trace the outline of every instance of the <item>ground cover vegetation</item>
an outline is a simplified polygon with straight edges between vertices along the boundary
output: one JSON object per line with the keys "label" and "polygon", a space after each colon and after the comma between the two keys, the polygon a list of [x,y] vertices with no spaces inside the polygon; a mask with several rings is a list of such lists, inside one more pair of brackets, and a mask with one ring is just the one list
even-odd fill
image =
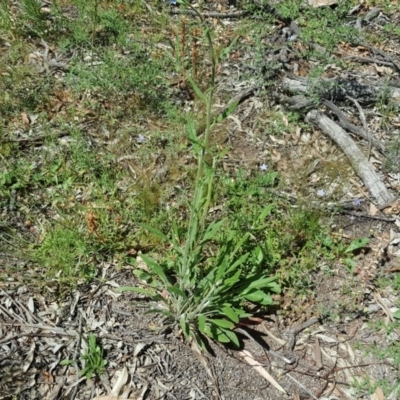
{"label": "ground cover vegetation", "polygon": [[[191,345],[212,381],[213,398],[243,398],[221,385],[225,378],[214,373],[207,354],[217,355],[220,343],[241,355],[258,338],[258,327],[270,319],[276,328],[290,329],[291,341],[276,341],[294,352],[295,336],[319,321],[321,328],[308,336],[337,345],[339,350],[323,349],[327,377],[322,388],[306,380],[290,389],[267,377],[270,392],[259,392],[262,399],[275,393],[300,399],[299,388],[317,399],[340,393],[342,399],[383,394],[394,400],[398,394],[400,312],[396,212],[391,205],[366,206],[371,197],[339,149],[307,122],[306,111],[343,100],[361,120],[367,140],[360,146],[386,179],[392,191],[398,195],[399,165],[398,105],[393,89],[394,73],[398,74],[397,53],[385,58],[379,44],[398,40],[399,5],[392,2],[340,2],[318,8],[300,1],[284,0],[275,3],[242,0],[236,4],[140,1],[60,0],[45,3],[35,0],[0,1],[0,158],[0,248],[1,329],[2,358],[0,384],[9,398],[90,398],[103,394],[164,398],[169,392],[182,399],[189,395],[158,380],[160,375],[176,378],[177,371],[145,372],[144,362],[159,365],[159,352],[170,352],[168,339]],[[123,334],[112,327],[128,324],[98,310],[123,299],[127,314],[135,306],[134,344],[119,339],[118,347],[129,346],[123,362],[107,339]],[[357,57],[375,69],[356,71],[360,75],[385,77],[384,88],[363,102],[351,92],[344,93],[347,77],[354,82]],[[298,97],[291,102],[283,78],[293,74],[310,79],[306,105],[300,107]],[[330,342],[325,324],[350,339],[364,363],[341,361],[354,351],[335,338]],[[26,340],[47,335],[56,339],[36,346]],[[126,363],[131,350],[140,373],[131,372]],[[159,335],[147,342],[143,331],[149,327]],[[340,390],[332,383],[340,376],[346,382]],[[377,153],[376,140],[384,142],[385,152]],[[317,84],[338,75],[343,81]],[[374,47],[372,60],[368,61],[367,44]],[[357,330],[375,338],[370,343]],[[47,354],[51,346],[58,361]],[[14,352],[24,361],[16,364]],[[303,322],[302,329],[292,326]]]}

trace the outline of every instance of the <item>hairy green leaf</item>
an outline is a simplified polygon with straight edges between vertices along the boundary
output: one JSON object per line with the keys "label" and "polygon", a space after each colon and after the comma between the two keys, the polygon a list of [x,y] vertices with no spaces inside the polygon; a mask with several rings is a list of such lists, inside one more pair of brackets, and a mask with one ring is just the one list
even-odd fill
{"label": "hairy green leaf", "polygon": [[210,319],[209,322],[219,327],[230,329],[234,326],[233,322],[229,321],[225,319]]}
{"label": "hairy green leaf", "polygon": [[167,289],[168,291],[177,295],[185,299],[187,299],[187,298],[186,294],[177,287],[175,286],[168,286]]}
{"label": "hairy green leaf", "polygon": [[145,224],[142,224],[140,225],[148,231],[152,233],[164,241],[168,241],[168,237],[159,230],[149,225]]}
{"label": "hairy green leaf", "polygon": [[236,324],[239,322],[239,318],[235,311],[229,306],[223,306],[221,310],[226,316]]}
{"label": "hairy green leaf", "polygon": [[269,305],[273,304],[273,302],[271,296],[266,294],[260,290],[256,290],[244,296],[244,298],[252,302],[263,305]]}
{"label": "hairy green leaf", "polygon": [[238,348],[240,347],[240,343],[238,338],[235,332],[234,332],[230,330],[221,329],[234,345]]}
{"label": "hairy green leaf", "polygon": [[347,248],[346,247],[345,253],[349,253],[362,248],[366,246],[370,241],[370,239],[368,238],[361,238],[359,239],[353,240]]}
{"label": "hairy green leaf", "polygon": [[198,86],[196,82],[190,76],[189,75],[188,80],[190,83],[197,96],[199,97],[204,104],[206,104],[208,100],[204,94]]}
{"label": "hairy green leaf", "polygon": [[206,318],[204,314],[202,314],[198,316],[198,329],[201,331],[199,332],[205,333],[206,319]]}
{"label": "hairy green leaf", "polygon": [[153,259],[142,254],[141,257],[146,264],[152,271],[155,274],[160,278],[161,278],[165,285],[170,285],[169,279],[167,277],[162,267],[156,263]]}
{"label": "hairy green leaf", "polygon": [[190,336],[190,329],[189,325],[186,320],[186,315],[184,314],[182,314],[179,320],[179,323],[186,338],[189,338]]}

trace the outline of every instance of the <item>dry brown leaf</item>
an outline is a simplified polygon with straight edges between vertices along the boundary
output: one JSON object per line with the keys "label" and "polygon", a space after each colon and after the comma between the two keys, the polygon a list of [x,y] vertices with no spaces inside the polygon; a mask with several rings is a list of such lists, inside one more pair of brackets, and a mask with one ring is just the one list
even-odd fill
{"label": "dry brown leaf", "polygon": [[369,212],[370,215],[373,216],[377,215],[378,211],[378,208],[372,203],[370,203]]}
{"label": "dry brown leaf", "polygon": [[147,272],[149,272],[147,265],[141,257],[139,254],[136,259],[136,267],[143,270]]}
{"label": "dry brown leaf", "polygon": [[240,352],[239,351],[239,355],[262,376],[269,382],[278,390],[283,393],[287,394],[287,393],[277,381],[265,370],[259,362],[254,359],[250,352],[244,350]]}
{"label": "dry brown leaf", "polygon": [[385,400],[385,397],[383,391],[380,387],[378,387],[375,392],[371,398],[371,399],[376,400]]}
{"label": "dry brown leaf", "polygon": [[28,116],[25,112],[23,112],[19,115],[21,115],[22,120],[25,125],[30,125],[30,120]]}
{"label": "dry brown leaf", "polygon": [[127,367],[126,366],[115,375],[118,375],[117,381],[114,384],[111,393],[111,395],[117,396],[121,391],[126,384],[128,380],[129,376]]}
{"label": "dry brown leaf", "polygon": [[398,199],[392,203],[387,207],[382,211],[387,215],[396,215],[400,214],[400,199]]}
{"label": "dry brown leaf", "polygon": [[391,68],[384,66],[373,65],[376,71],[379,75],[389,75],[393,74],[393,70]]}
{"label": "dry brown leaf", "polygon": [[321,350],[318,338],[316,336],[315,339],[315,345],[314,349],[315,355],[315,359],[317,368],[322,368],[323,366],[322,361],[322,357]]}

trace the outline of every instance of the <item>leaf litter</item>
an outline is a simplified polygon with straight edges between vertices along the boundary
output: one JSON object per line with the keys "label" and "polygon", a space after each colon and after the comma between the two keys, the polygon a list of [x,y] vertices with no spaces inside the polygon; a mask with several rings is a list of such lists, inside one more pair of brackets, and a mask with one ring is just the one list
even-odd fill
{"label": "leaf litter", "polygon": [[[59,398],[82,399],[98,398],[151,399],[173,398],[182,399],[222,398],[233,399],[249,398],[249,393],[260,393],[259,398],[283,398],[233,354],[229,355],[217,346],[212,347],[217,358],[197,361],[191,350],[171,332],[157,332],[162,323],[155,317],[145,316],[132,295],[117,295],[112,289],[134,278],[126,272],[118,272],[114,265],[108,265],[103,269],[105,282],[79,286],[69,298],[50,301],[35,288],[21,281],[2,283],[0,295],[0,360],[2,399],[18,394],[22,398],[55,399]],[[268,345],[284,358],[275,357],[250,340],[243,352],[279,391],[293,394],[294,398],[353,399],[356,392],[348,385],[357,380],[389,378],[396,379],[396,373],[389,360],[379,361],[371,354],[367,356],[355,346],[357,341],[372,345],[381,342],[383,336],[372,332],[367,325],[369,315],[359,318],[348,317],[336,323],[320,323],[298,332],[293,328],[302,319],[312,318],[316,311],[316,304],[329,306],[345,297],[339,292],[346,280],[339,265],[335,280],[316,273],[318,299],[308,299],[288,317],[275,316],[252,328],[268,332]],[[342,175],[350,177],[346,186],[336,177],[326,177],[326,164],[344,164],[343,154],[319,132],[310,133],[303,128],[290,131],[285,114],[280,117],[283,124],[279,133],[263,134],[260,121],[269,119],[261,89],[253,97],[239,105],[235,113],[218,127],[223,143],[226,135],[232,148],[227,168],[247,167],[252,164],[270,167],[269,159],[295,189],[299,183],[298,167],[304,169],[309,183],[307,195],[323,190],[331,195],[337,190],[347,200],[361,195],[368,196],[362,183],[348,167],[343,167]],[[387,290],[383,299],[371,283],[379,266],[391,267],[385,261],[387,256],[397,256],[399,251],[398,233],[391,228],[389,237],[385,231],[371,243],[372,252],[362,259],[364,265],[356,273],[360,280],[354,282],[352,289],[359,294],[359,308],[377,306],[381,318],[386,315],[388,323],[393,320],[394,305],[399,295]],[[108,363],[104,376],[91,380],[79,377],[80,357],[84,352],[86,339],[93,332],[99,339]],[[224,64],[224,80],[218,92],[222,99],[254,85],[255,81],[237,83],[238,72],[246,69],[241,60],[253,59],[250,49],[245,49],[231,62]],[[42,41],[28,59],[40,74],[64,74],[68,65],[48,43]],[[365,110],[374,124],[375,137],[387,143],[389,134],[382,129],[381,118],[374,110]],[[388,62],[385,68],[375,65],[372,71],[362,64],[357,68],[357,74],[391,75],[394,62]],[[370,230],[371,224],[365,222],[365,214],[354,214],[356,221],[348,230],[351,235]],[[394,220],[398,229],[398,202],[384,208],[385,214]],[[399,190],[399,174],[395,172],[384,176],[389,187]],[[20,118],[24,126],[34,125],[37,119],[34,114],[21,113]],[[59,111],[71,100],[66,93],[54,107]],[[382,156],[372,148],[372,163],[382,165]],[[382,389],[378,387],[369,398],[384,399]],[[34,140],[30,131],[28,136],[19,136],[18,140]],[[348,226],[349,219],[337,221],[338,226]],[[287,297],[288,308],[297,300]],[[304,74],[307,65],[296,59],[300,65]],[[287,159],[295,160],[296,168],[288,164]],[[62,360],[73,360],[70,365],[62,365]],[[91,114],[81,105],[82,114]],[[386,398],[396,399],[395,391]],[[225,21],[224,26],[232,25],[233,21]],[[351,50],[359,59],[361,53]],[[398,124],[398,117],[393,118],[394,125]],[[379,29],[379,22],[370,28]],[[363,56],[369,53],[363,46]],[[294,366],[285,360],[295,360]],[[223,35],[225,27],[218,32]],[[266,39],[266,50],[270,50]],[[208,367],[204,372],[204,361]]]}

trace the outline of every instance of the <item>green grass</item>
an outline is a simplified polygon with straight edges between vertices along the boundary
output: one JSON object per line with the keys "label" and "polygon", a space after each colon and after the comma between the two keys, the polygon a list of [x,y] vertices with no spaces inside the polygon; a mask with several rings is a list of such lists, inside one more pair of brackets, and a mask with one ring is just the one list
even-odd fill
{"label": "green grass", "polygon": [[[50,276],[58,275],[65,281],[74,282],[95,277],[93,265],[102,258],[117,255],[123,261],[131,249],[152,248],[157,249],[160,244],[157,238],[146,235],[140,226],[143,222],[157,225],[163,232],[177,216],[181,230],[187,226],[187,221],[180,216],[189,214],[189,207],[186,200],[193,188],[195,177],[195,164],[179,165],[179,161],[187,152],[188,140],[180,124],[188,118],[171,100],[171,72],[178,71],[181,76],[193,72],[193,61],[190,46],[192,38],[188,33],[186,48],[181,43],[183,21],[174,32],[171,51],[162,54],[154,45],[163,36],[157,31],[144,37],[132,22],[140,20],[145,12],[139,4],[133,3],[116,8],[100,0],[70,2],[68,11],[62,2],[55,3],[47,15],[35,0],[25,0],[15,14],[18,18],[3,19],[2,32],[12,32],[15,38],[1,60],[2,65],[15,65],[8,69],[2,82],[2,134],[22,127],[25,134],[32,128],[21,123],[21,113],[39,115],[33,133],[48,134],[38,160],[32,162],[36,157],[34,148],[19,146],[13,142],[1,143],[1,152],[5,161],[2,170],[0,191],[4,207],[9,203],[11,194],[16,191],[18,208],[24,207],[24,217],[41,225],[41,232],[30,252],[32,259],[45,266]],[[311,250],[321,234],[318,210],[292,209],[288,202],[274,197],[274,186],[283,184],[275,172],[239,172],[235,177],[218,170],[216,187],[211,196],[211,205],[218,205],[223,197],[228,201],[224,213],[228,219],[220,233],[220,245],[233,222],[235,229],[253,229],[252,239],[247,245],[249,251],[262,255],[265,269],[280,276],[281,282],[300,285],[299,278],[316,265],[317,254]],[[21,62],[32,51],[25,41],[31,36],[54,41],[55,37],[51,27],[57,28],[60,33],[56,40],[59,51],[66,53],[73,50],[62,86],[53,74],[42,74],[37,68]],[[266,134],[278,135],[284,130],[292,130],[299,122],[299,113],[270,114]],[[153,178],[154,161],[161,155],[156,149],[158,143],[166,143],[163,156],[168,167],[168,176],[163,184]],[[267,227],[255,233],[253,225],[267,203],[271,208]],[[139,126],[148,118],[157,120],[167,127],[162,130],[146,131]],[[297,18],[301,11],[294,3],[284,2],[283,14]],[[91,137],[81,127],[81,121],[95,116]],[[50,135],[59,130],[66,130],[71,140],[61,143]],[[50,218],[39,211],[42,203],[49,204],[53,214]],[[168,21],[155,16],[154,25],[168,29]],[[117,161],[133,152],[136,158],[128,165]],[[172,208],[166,211],[165,204],[171,196],[176,197]],[[319,14],[305,14],[310,19],[309,30]],[[142,134],[147,140],[138,146],[135,139]],[[200,25],[192,24],[184,29],[192,33]],[[11,10],[3,3],[1,13],[10,15]],[[205,74],[203,63],[198,63],[199,74]],[[116,144],[104,144],[110,134]],[[53,111],[56,103],[58,108],[61,100],[61,112]],[[265,30],[254,29],[255,34],[261,35]],[[29,202],[24,204],[27,194],[31,194]],[[295,266],[287,273],[289,263]],[[92,137],[101,139],[96,144]],[[81,192],[83,200],[76,195]]]}
{"label": "green grass", "polygon": [[[228,173],[222,166],[224,149],[217,146],[221,125],[211,126],[210,111],[222,103],[212,95],[216,85],[214,75],[222,54],[228,61],[233,51],[243,49],[242,38],[252,40],[256,53],[248,77],[263,82],[271,65],[265,65],[264,37],[274,33],[274,19],[270,16],[261,23],[247,20],[221,43],[199,20],[187,22],[184,17],[172,21],[156,2],[148,4],[158,12],[153,14],[139,1],[110,3],[102,0],[57,1],[46,11],[37,0],[22,0],[17,8],[10,8],[5,1],[0,2],[0,36],[8,44],[0,59],[2,78],[0,82],[0,207],[13,211],[1,234],[35,267],[42,271],[42,281],[60,286],[62,294],[83,283],[98,279],[101,263],[107,261],[136,265],[135,257],[141,252],[153,270],[151,275],[135,270],[155,290],[147,293],[160,302],[159,291],[170,290],[171,297],[167,302],[173,322],[188,337],[199,334],[219,341],[239,344],[231,329],[248,311],[249,303],[256,303],[264,311],[273,303],[271,293],[277,293],[280,287],[299,296],[311,295],[315,288],[312,275],[322,263],[328,267],[337,261],[346,264],[351,274],[356,244],[332,239],[326,222],[329,218],[321,207],[310,206],[309,197],[294,204],[279,193],[292,189],[274,169],[272,160],[266,155],[267,172],[252,164]],[[305,9],[299,2],[284,0],[277,6],[283,16],[296,19],[303,32],[304,48],[298,48],[295,42],[287,44],[296,56],[320,60],[310,75],[320,77],[338,43],[358,41],[358,33],[342,22],[352,2],[345,2],[335,9]],[[269,107],[257,125],[262,137],[293,135],[302,123],[302,114]],[[28,62],[35,50],[43,51],[42,38],[51,46],[50,59],[60,56],[68,61],[64,71],[45,70]],[[383,95],[379,107],[389,124],[397,109]],[[327,164],[324,181],[331,183],[342,175],[341,169]],[[395,140],[390,149],[389,171],[395,169],[398,146]],[[309,46],[314,41],[328,49],[328,55],[317,54]],[[46,135],[41,142],[17,142],[22,137],[32,137]],[[205,121],[209,123],[199,139],[193,129]],[[99,353],[93,369],[104,367]],[[255,285],[250,291],[239,285],[240,281]],[[184,102],[178,96],[184,92],[191,100]],[[27,228],[18,233],[16,220]],[[204,296],[210,299],[210,305],[203,305]],[[262,12],[251,7],[256,18]],[[338,316],[343,310],[330,310]],[[215,49],[207,50],[214,43]]]}

